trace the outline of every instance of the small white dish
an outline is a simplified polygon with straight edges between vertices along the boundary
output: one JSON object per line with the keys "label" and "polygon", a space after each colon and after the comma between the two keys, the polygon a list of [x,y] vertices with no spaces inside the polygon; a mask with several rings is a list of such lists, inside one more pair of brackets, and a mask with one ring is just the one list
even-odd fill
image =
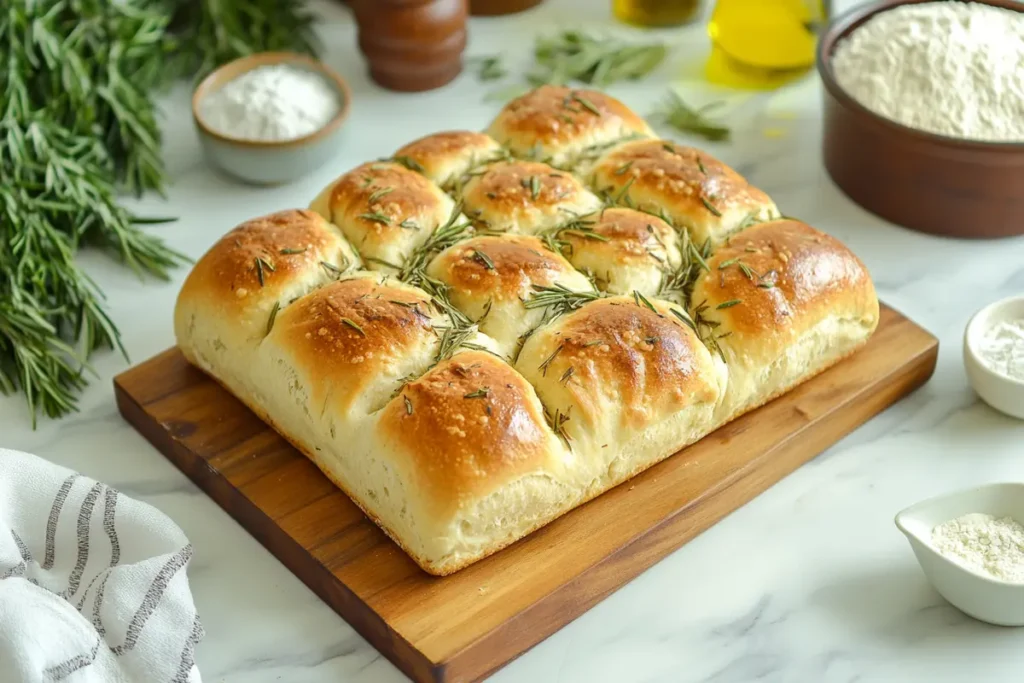
{"label": "small white dish", "polygon": [[926,577],[935,589],[950,603],[968,615],[991,624],[1003,626],[1024,626],[1024,585],[1002,581],[974,571],[940,554],[933,546],[931,540],[932,531],[936,526],[969,513],[983,513],[1000,517],[1009,516],[1024,524],[1024,483],[1003,483],[983,486],[940,496],[920,502],[898,513],[895,519],[896,526],[906,535]]}
{"label": "small white dish", "polygon": [[993,303],[983,308],[972,317],[965,330],[963,347],[964,362],[970,384],[982,400],[997,410],[1015,418],[1024,419],[1024,382],[1003,375],[992,370],[985,365],[977,351],[978,346],[985,333],[998,323],[1012,319],[1024,319],[1024,296],[1014,296]]}
{"label": "small white dish", "polygon": [[[192,114],[204,154],[211,163],[233,177],[248,183],[258,185],[275,185],[295,181],[336,158],[342,142],[343,123],[349,112],[351,95],[348,85],[339,74],[322,62],[305,55],[286,52],[263,52],[241,57],[214,70],[195,89],[192,100]],[[249,140],[226,135],[207,126],[201,115],[201,103],[205,97],[252,69],[275,64],[287,64],[320,74],[337,92],[340,105],[338,112],[324,127],[310,134],[291,140]]]}

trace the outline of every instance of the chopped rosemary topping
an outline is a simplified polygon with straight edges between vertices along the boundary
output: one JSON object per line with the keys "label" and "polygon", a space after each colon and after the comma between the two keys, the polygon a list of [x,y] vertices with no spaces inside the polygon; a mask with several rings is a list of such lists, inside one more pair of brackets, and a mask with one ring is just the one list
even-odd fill
{"label": "chopped rosemary topping", "polygon": [[696,157],[696,161],[698,168],[703,175],[708,175],[707,171],[704,165],[700,156],[699,155]]}
{"label": "chopped rosemary topping", "polygon": [[420,173],[424,173],[424,167],[416,161],[410,157],[402,155],[391,157],[391,161],[392,161],[401,165],[410,170]]}
{"label": "chopped rosemary topping", "polygon": [[563,414],[559,409],[555,409],[553,414],[545,408],[545,417],[551,427],[558,437],[564,442],[567,447],[571,449],[571,438],[566,431],[564,427],[565,423],[570,419],[568,412]]}
{"label": "chopped rosemary topping", "polygon": [[579,104],[592,113],[597,116],[602,116],[602,112],[591,102],[577,93],[578,92],[572,92],[572,99],[579,103]]}
{"label": "chopped rosemary topping", "polygon": [[534,201],[538,198],[541,188],[540,180],[535,174],[520,180],[521,184],[524,188],[529,190],[531,194],[531,197]]}
{"label": "chopped rosemary topping", "polygon": [[[737,230],[742,230],[764,221],[759,218],[757,210],[748,213],[741,223],[738,225]],[[755,251],[757,250],[748,246],[747,250],[751,251]]]}
{"label": "chopped rosemary topping", "polygon": [[360,326],[350,319],[346,317],[341,318],[342,323],[343,323],[359,333],[359,335],[365,337],[366,335],[364,331]]}
{"label": "chopped rosemary topping", "polygon": [[493,261],[483,252],[474,249],[470,257],[470,259],[481,263],[486,270],[494,270],[495,268]]}
{"label": "chopped rosemary topping", "polygon": [[721,303],[716,306],[716,310],[720,310],[732,307],[741,303],[741,300],[737,299],[726,301]]}
{"label": "chopped rosemary topping", "polygon": [[301,254],[307,251],[307,248],[303,247],[304,248],[286,248],[279,250],[279,254],[284,255],[292,255]]}
{"label": "chopped rosemary topping", "polygon": [[404,219],[398,226],[404,229],[415,230],[419,230],[419,227],[415,221],[411,219]]}
{"label": "chopped rosemary topping", "polygon": [[626,162],[617,168],[617,169],[612,173],[617,176],[625,174],[632,166],[635,161],[631,160]]}
{"label": "chopped rosemary topping", "polygon": [[696,333],[697,329],[695,324],[693,320],[683,312],[678,310],[674,308],[670,308],[670,312],[678,319],[688,327]]}
{"label": "chopped rosemary topping", "polygon": [[602,340],[593,340],[588,342],[583,345],[583,348],[586,348],[595,346],[603,344],[605,342]]}
{"label": "chopped rosemary topping", "polygon": [[367,202],[371,205],[382,197],[394,191],[394,188],[390,187],[384,187],[376,189],[369,197]]}
{"label": "chopped rosemary topping", "polygon": [[559,381],[563,385],[567,383],[569,379],[573,376],[574,372],[574,366],[569,366],[562,375]]}
{"label": "chopped rosemary topping", "polygon": [[497,198],[497,194],[493,191],[489,191],[485,193],[485,194],[488,199],[492,199],[492,200]]}
{"label": "chopped rosemary topping", "polygon": [[535,293],[523,303],[526,309],[549,308],[549,317],[553,318],[571,311],[577,310],[587,303],[599,299],[602,295],[598,292],[578,292],[570,290],[563,285],[557,283],[550,286],[531,285]]}
{"label": "chopped rosemary topping", "polygon": [[669,126],[679,131],[696,135],[712,141],[721,141],[728,140],[730,135],[730,129],[709,119],[704,115],[719,104],[713,103],[697,109],[690,107],[675,91],[670,90],[667,97],[660,108],[654,113],[654,117],[660,120]]}
{"label": "chopped rosemary topping", "polygon": [[676,153],[676,151],[672,144],[668,142],[664,142],[662,145],[663,150],[664,150],[670,153]]}
{"label": "chopped rosemary topping", "polygon": [[574,251],[572,243],[564,239],[562,235],[570,235],[593,241],[607,242],[610,238],[593,230],[594,220],[575,217],[573,219],[562,225],[540,232],[537,236],[541,238],[547,248],[552,251],[567,256],[572,256]]}
{"label": "chopped rosemary topping", "polygon": [[773,283],[769,282],[761,282],[757,284],[757,287],[764,289],[771,289],[775,286]]}
{"label": "chopped rosemary topping", "polygon": [[413,415],[413,405],[410,399],[403,393],[403,398],[405,407],[406,415]]}
{"label": "chopped rosemary topping", "polygon": [[340,277],[344,274],[344,270],[335,265],[325,261],[320,261],[320,266],[330,274],[336,277]]}
{"label": "chopped rosemary topping", "polygon": [[391,218],[384,214],[376,211],[363,213],[358,215],[359,218],[369,221],[385,225],[391,225]]}
{"label": "chopped rosemary topping", "polygon": [[747,245],[744,250],[748,253],[756,253],[758,252],[757,248],[756,248],[751,245]]}
{"label": "chopped rosemary topping", "polygon": [[633,292],[635,302],[638,307],[645,307],[656,313],[658,313],[657,309],[653,305],[642,293],[635,289]]}
{"label": "chopped rosemary topping", "polygon": [[754,280],[754,273],[752,269],[741,261],[738,262],[738,266],[743,274],[750,280]]}
{"label": "chopped rosemary topping", "polygon": [[273,328],[278,313],[280,308],[280,302],[275,302],[271,310],[268,321],[266,329],[266,335],[270,334]]}
{"label": "chopped rosemary topping", "polygon": [[540,370],[543,376],[546,376],[546,372],[557,355],[562,351],[563,345],[559,344],[555,349],[540,365],[538,369]]}
{"label": "chopped rosemary topping", "polygon": [[722,262],[718,266],[718,270],[723,270],[736,263],[739,261],[739,258],[733,258]]}
{"label": "chopped rosemary topping", "polygon": [[489,394],[489,387],[483,387],[472,392],[465,394],[463,398],[468,399],[482,398],[486,398]]}
{"label": "chopped rosemary topping", "polygon": [[645,342],[650,345],[653,346],[657,344],[659,340],[659,338],[655,336],[649,336],[645,338]]}
{"label": "chopped rosemary topping", "polygon": [[258,280],[261,287],[265,286],[265,270],[273,272],[276,270],[273,264],[261,257],[257,256],[254,260]]}
{"label": "chopped rosemary topping", "polygon": [[702,196],[701,201],[705,208],[716,217],[721,217],[722,213],[712,204],[708,200],[708,199]]}

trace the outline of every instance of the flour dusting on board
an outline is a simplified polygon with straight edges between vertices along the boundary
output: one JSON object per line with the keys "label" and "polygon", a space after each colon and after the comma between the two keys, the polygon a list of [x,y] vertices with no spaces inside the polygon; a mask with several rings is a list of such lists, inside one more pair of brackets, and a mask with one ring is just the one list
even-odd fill
{"label": "flour dusting on board", "polygon": [[980,4],[947,1],[907,5],[879,13],[852,32],[836,48],[833,59],[834,74],[841,87],[870,111],[915,129],[953,137],[993,141],[1024,141],[1024,13]]}

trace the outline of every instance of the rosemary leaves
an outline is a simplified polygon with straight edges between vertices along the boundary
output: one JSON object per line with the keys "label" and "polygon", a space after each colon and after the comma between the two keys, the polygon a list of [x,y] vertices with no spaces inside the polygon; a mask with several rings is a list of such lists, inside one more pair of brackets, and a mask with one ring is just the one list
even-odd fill
{"label": "rosemary leaves", "polygon": [[700,108],[694,108],[689,105],[674,91],[670,90],[662,104],[652,115],[653,118],[681,132],[698,136],[711,141],[727,141],[730,137],[731,133],[729,128],[708,118],[707,113],[717,107],[719,103],[713,103]]}

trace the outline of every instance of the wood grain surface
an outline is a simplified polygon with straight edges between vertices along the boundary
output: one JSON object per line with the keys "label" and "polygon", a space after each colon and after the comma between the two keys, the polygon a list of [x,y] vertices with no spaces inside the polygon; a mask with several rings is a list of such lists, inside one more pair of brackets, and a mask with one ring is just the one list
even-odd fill
{"label": "wood grain surface", "polygon": [[126,419],[382,653],[415,681],[478,681],[556,631],[634,577],[927,380],[935,369],[938,343],[933,336],[897,312],[884,306],[878,331],[860,352],[773,402],[726,425],[706,438],[493,556],[446,578],[427,576],[309,462],[211,378],[189,365],[177,349],[169,350],[114,378],[118,406]]}

